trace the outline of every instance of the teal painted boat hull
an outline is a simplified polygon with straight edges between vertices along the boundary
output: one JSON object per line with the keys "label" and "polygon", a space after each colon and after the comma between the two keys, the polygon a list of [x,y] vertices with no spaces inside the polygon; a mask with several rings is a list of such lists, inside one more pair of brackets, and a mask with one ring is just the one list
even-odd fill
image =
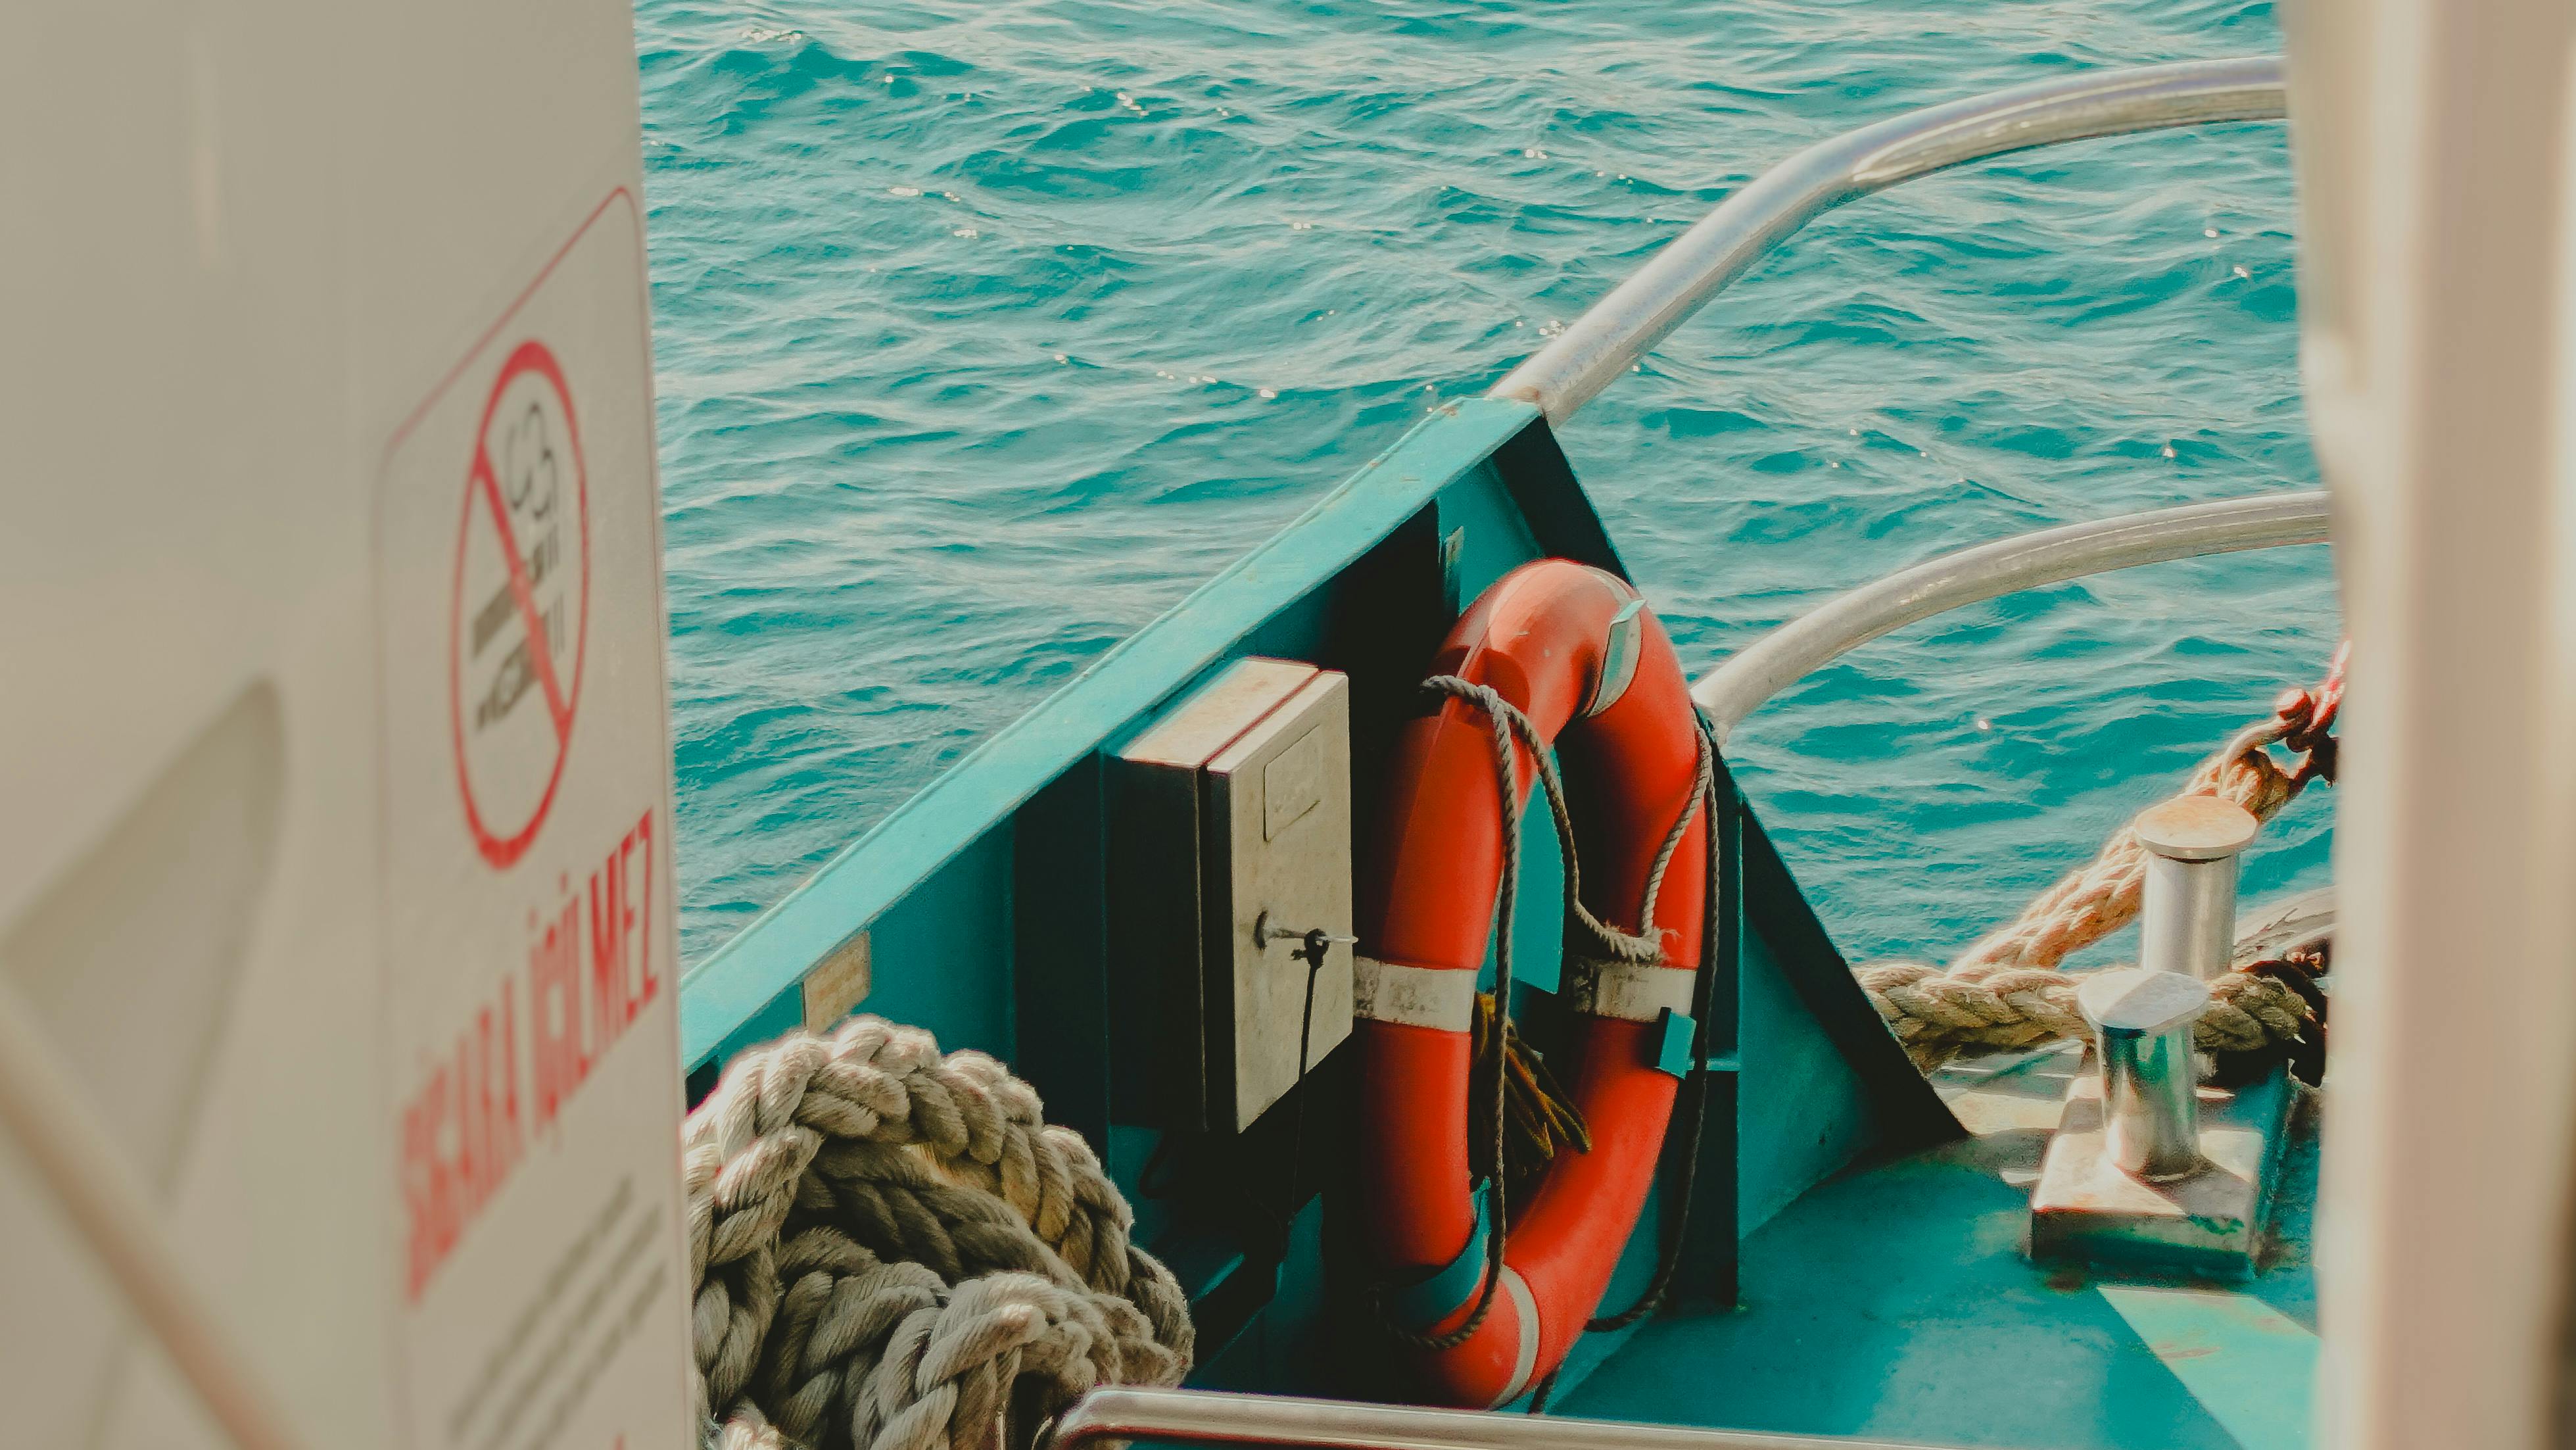
{"label": "teal painted boat hull", "polygon": [[[681,1021],[693,1096],[704,1094],[732,1054],[808,1022],[807,975],[864,942],[872,980],[858,1007],[1007,1059],[1046,1095],[1050,1118],[1090,1138],[1137,1209],[1139,1236],[1180,1273],[1201,1325],[1200,1387],[1377,1399],[1407,1394],[1360,1303],[1346,1133],[1355,1106],[1346,1060],[1330,1057],[1299,1086],[1300,1112],[1273,1112],[1240,1136],[1167,1132],[1156,1124],[1153,990],[1110,936],[1106,760],[1163,708],[1238,657],[1309,659],[1351,675],[1356,816],[1370,818],[1374,762],[1412,703],[1424,660],[1463,602],[1517,565],[1554,554],[1624,573],[1615,547],[1534,408],[1486,398],[1443,408],[1285,529],[959,763],[685,978]],[[2305,1397],[2255,1392],[2313,1355],[2313,1296],[2297,1258],[2248,1286],[2129,1289],[2034,1265],[2021,1253],[2028,1194],[1999,1165],[2030,1145],[1973,1137],[1886,1032],[1748,801],[1722,776],[1716,1009],[1707,1123],[1698,1143],[1667,1143],[1665,1169],[1604,1300],[1614,1310],[1641,1292],[1665,1243],[1678,1241],[1677,1290],[1663,1312],[1630,1329],[1586,1337],[1558,1377],[1553,1408],[1571,1414],[2002,1447],[2303,1445]],[[1553,983],[1559,946],[1553,913],[1530,910],[1514,946],[1525,983]],[[1542,813],[1525,837],[1524,899],[1555,901],[1561,867]],[[2284,1237],[2304,1243],[2304,1189],[2285,1194]],[[1522,985],[1515,1014],[1545,1023],[1547,994]],[[1690,1202],[1671,1191],[1689,1154],[1698,1158]],[[2311,1155],[2293,1158],[2292,1180],[2313,1179]]]}

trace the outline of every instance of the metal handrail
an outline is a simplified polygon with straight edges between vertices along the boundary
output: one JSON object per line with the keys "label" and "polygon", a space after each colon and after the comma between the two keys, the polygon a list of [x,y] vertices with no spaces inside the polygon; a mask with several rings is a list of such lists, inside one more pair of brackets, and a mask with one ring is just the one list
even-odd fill
{"label": "metal handrail", "polygon": [[1694,683],[1691,697],[1711,723],[1719,742],[1753,710],[1793,683],[1834,658],[1896,628],[1969,603],[2102,572],[2202,555],[2327,541],[2328,497],[2324,491],[2298,491],[2156,510],[2049,529],[1937,557],[1842,595],[1764,636]]}
{"label": "metal handrail", "polygon": [[1072,1450],[1101,1441],[1152,1440],[1193,1444],[1307,1447],[1311,1450],[1937,1450],[1928,1446],[1835,1437],[1787,1435],[1208,1391],[1118,1388],[1093,1391],[1060,1415],[1043,1443],[1045,1450]]}
{"label": "metal handrail", "polygon": [[1489,396],[1534,402],[1553,424],[1569,417],[1727,285],[1818,215],[1844,202],[1951,166],[2061,142],[2205,123],[2277,119],[2287,114],[2283,70],[2279,57],[2249,57],[2084,73],[1918,110],[1809,146],[1737,191],[1492,388]]}

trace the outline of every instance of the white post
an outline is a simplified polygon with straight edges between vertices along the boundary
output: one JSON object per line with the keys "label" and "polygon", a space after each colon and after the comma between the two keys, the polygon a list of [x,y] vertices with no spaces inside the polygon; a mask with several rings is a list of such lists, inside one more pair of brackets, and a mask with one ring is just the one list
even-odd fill
{"label": "white post", "polygon": [[2551,525],[2570,493],[2557,429],[2570,353],[2566,313],[2569,70],[2576,10],[2558,0],[2312,0],[2289,9],[2292,145],[2300,191],[2300,304],[2308,411],[2335,506],[2334,532],[2352,653],[2337,804],[2336,861],[2340,907],[2318,1261],[2323,1348],[2320,1443],[2350,1450],[2521,1449],[2554,1443],[2569,1280],[2569,1161],[2576,1138],[2566,1037],[2576,992],[2567,909],[2576,800],[2564,762],[2576,724],[2568,654],[2550,650],[2576,551]]}

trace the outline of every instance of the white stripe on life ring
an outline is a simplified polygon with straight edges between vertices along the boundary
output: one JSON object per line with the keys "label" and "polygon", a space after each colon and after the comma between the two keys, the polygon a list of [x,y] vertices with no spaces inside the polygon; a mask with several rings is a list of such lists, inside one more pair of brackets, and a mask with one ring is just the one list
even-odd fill
{"label": "white stripe on life ring", "polygon": [[1598,961],[1568,961],[1566,968],[1566,1006],[1584,1015],[1653,1023],[1667,1010],[1680,1017],[1692,1014],[1696,971],[1662,965]]}
{"label": "white stripe on life ring", "polygon": [[1359,956],[1355,958],[1354,987],[1354,1015],[1373,1020],[1464,1033],[1472,1027],[1477,973],[1468,970],[1424,968]]}
{"label": "white stripe on life ring", "polygon": [[1501,1283],[1513,1306],[1517,1323],[1518,1341],[1515,1364],[1511,1380],[1495,1402],[1497,1406],[1508,1403],[1521,1395],[1528,1387],[1536,1365],[1541,1335],[1539,1316],[1532,1293],[1517,1270],[1506,1263],[1502,1270]]}

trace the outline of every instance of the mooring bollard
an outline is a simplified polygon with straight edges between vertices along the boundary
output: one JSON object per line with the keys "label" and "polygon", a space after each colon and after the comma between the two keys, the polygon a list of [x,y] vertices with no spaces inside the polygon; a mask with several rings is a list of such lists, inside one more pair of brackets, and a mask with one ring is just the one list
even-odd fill
{"label": "mooring bollard", "polygon": [[2213,796],[2184,796],[2168,800],[2142,813],[2132,826],[2147,855],[2141,919],[2140,966],[2211,982],[2230,968],[2241,852],[2252,840],[2260,824],[2245,808]]}
{"label": "mooring bollard", "polygon": [[2191,1040],[2193,1024],[2211,1001],[2208,986],[2194,977],[2145,967],[2093,974],[2077,991],[2079,1007],[2096,1032],[2101,1078],[2101,1098],[2106,1154],[2120,1170],[2146,1181],[2166,1181],[2192,1175],[2204,1165],[2199,1144],[2197,1077]]}
{"label": "mooring bollard", "polygon": [[2166,800],[2132,823],[2145,854],[2139,967],[2087,974],[2076,987],[2077,1006],[2094,1033],[2098,1072],[2074,1083],[2031,1201],[2033,1257],[2237,1279],[2252,1276],[2294,1087],[2280,1069],[2252,1083],[2203,1095],[2192,1041],[2194,1024],[2213,1002],[2215,981],[2230,970],[2240,855],[2259,828],[2249,811],[2211,796]]}

